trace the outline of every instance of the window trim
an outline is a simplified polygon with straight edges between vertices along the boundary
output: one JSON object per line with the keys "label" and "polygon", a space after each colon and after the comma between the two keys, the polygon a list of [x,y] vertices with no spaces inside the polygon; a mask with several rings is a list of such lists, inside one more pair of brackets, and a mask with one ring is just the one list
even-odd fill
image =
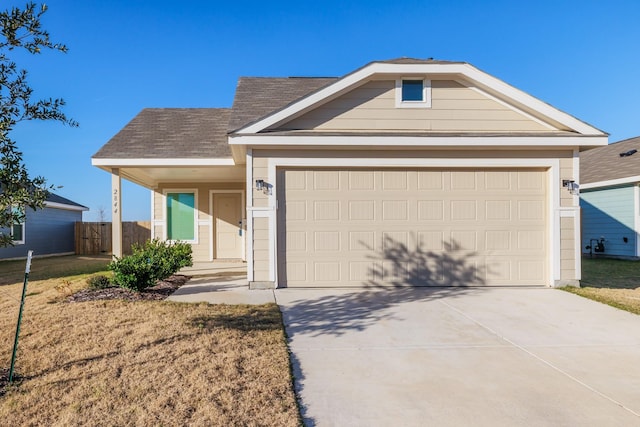
{"label": "window trim", "polygon": [[[432,105],[431,80],[418,77],[401,77],[396,79],[395,96],[395,100],[396,108],[431,108]],[[402,98],[403,81],[417,81],[421,80],[423,84],[423,101],[404,101]]]}
{"label": "window trim", "polygon": [[[173,242],[179,241],[192,244],[198,244],[199,219],[198,200],[198,189],[194,188],[175,188],[171,189],[163,189],[163,195],[162,199],[163,207],[163,240]],[[179,193],[194,194],[194,204],[193,208],[194,214],[194,240],[174,240],[168,238],[168,215],[167,196],[171,193]]]}

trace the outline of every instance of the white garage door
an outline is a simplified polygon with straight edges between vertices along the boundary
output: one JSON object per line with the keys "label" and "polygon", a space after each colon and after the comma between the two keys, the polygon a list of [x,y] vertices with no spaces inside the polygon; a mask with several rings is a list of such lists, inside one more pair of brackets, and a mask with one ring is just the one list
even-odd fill
{"label": "white garage door", "polygon": [[547,244],[546,171],[539,169],[503,170],[365,169],[344,170],[334,169],[287,169],[278,171],[278,266],[279,286],[301,287],[522,285],[544,285],[547,280]]}

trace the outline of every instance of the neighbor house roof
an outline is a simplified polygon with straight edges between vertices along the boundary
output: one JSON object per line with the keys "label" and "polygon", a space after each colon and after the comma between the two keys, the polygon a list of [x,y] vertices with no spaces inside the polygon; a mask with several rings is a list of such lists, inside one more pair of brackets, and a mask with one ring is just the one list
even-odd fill
{"label": "neighbor house roof", "polygon": [[271,78],[265,77],[241,77],[238,82],[232,109],[231,117],[228,130],[231,132],[252,123],[265,116],[279,110],[313,92],[339,79],[335,77],[321,77],[317,78],[299,77]]}
{"label": "neighbor house roof", "polygon": [[88,210],[89,208],[85,206],[53,193],[49,193],[45,201],[45,206],[52,207],[56,207],[56,205],[65,205],[69,207],[76,208],[71,210]]}
{"label": "neighbor house roof", "polygon": [[[579,153],[580,155],[580,184],[582,185],[599,182],[608,182],[615,185],[615,181],[620,180],[631,179],[631,181],[640,181],[640,137],[636,137]],[[633,150],[638,151],[632,154]]]}
{"label": "neighbor house roof", "polygon": [[95,158],[144,159],[191,158],[231,158],[231,151],[227,143],[227,127],[231,110],[226,108],[145,108],[93,156]]}

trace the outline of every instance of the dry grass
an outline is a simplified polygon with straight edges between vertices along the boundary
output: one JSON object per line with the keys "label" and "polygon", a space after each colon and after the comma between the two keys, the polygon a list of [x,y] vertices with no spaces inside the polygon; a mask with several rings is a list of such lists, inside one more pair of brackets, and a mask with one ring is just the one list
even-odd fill
{"label": "dry grass", "polygon": [[[56,278],[30,280],[20,341],[17,370],[24,380],[0,397],[0,420],[11,420],[12,425],[36,426],[101,425],[244,425],[299,425],[299,419],[291,384],[288,357],[279,310],[275,304],[259,306],[237,306],[173,303],[161,301],[100,301],[77,303],[61,302],[68,294],[84,287],[85,275],[65,276],[55,273]],[[20,277],[19,283],[0,286],[0,368],[8,367],[22,281]],[[39,260],[34,260],[32,276],[36,276]],[[6,264],[0,263],[3,278]]]}
{"label": "dry grass", "polygon": [[640,314],[640,261],[634,261],[611,259],[583,259],[583,278],[581,282],[581,288],[564,288],[565,290],[636,314]]}

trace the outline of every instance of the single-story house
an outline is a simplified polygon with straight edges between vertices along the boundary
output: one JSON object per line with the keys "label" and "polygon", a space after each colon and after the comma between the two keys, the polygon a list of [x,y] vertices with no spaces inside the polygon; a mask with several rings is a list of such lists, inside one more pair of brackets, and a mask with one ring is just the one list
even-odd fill
{"label": "single-story house", "polygon": [[608,134],[553,107],[464,62],[401,58],[372,62],[344,76],[333,78],[239,78],[232,108],[190,109],[144,109],[92,157],[92,164],[112,174],[114,243],[122,239],[117,235],[121,212],[121,178],[151,189],[152,237],[191,242],[196,262],[215,262],[222,259],[245,260],[250,287],[325,287],[430,285],[447,286],[470,285],[576,285],[580,278],[580,209],[576,186],[579,179],[579,152],[608,144]]}
{"label": "single-story house", "polygon": [[636,137],[580,153],[580,176],[582,220],[582,249],[585,254],[636,258],[640,256],[640,137]]}
{"label": "single-story house", "polygon": [[75,253],[75,222],[82,221],[82,211],[88,211],[87,207],[55,194],[51,193],[47,196],[43,209],[34,210],[29,208],[25,210],[25,221],[20,224],[16,224],[9,230],[2,230],[11,234],[13,238],[14,246],[0,248],[0,259],[26,258],[28,250],[34,250],[33,256],[58,255],[66,255]]}

